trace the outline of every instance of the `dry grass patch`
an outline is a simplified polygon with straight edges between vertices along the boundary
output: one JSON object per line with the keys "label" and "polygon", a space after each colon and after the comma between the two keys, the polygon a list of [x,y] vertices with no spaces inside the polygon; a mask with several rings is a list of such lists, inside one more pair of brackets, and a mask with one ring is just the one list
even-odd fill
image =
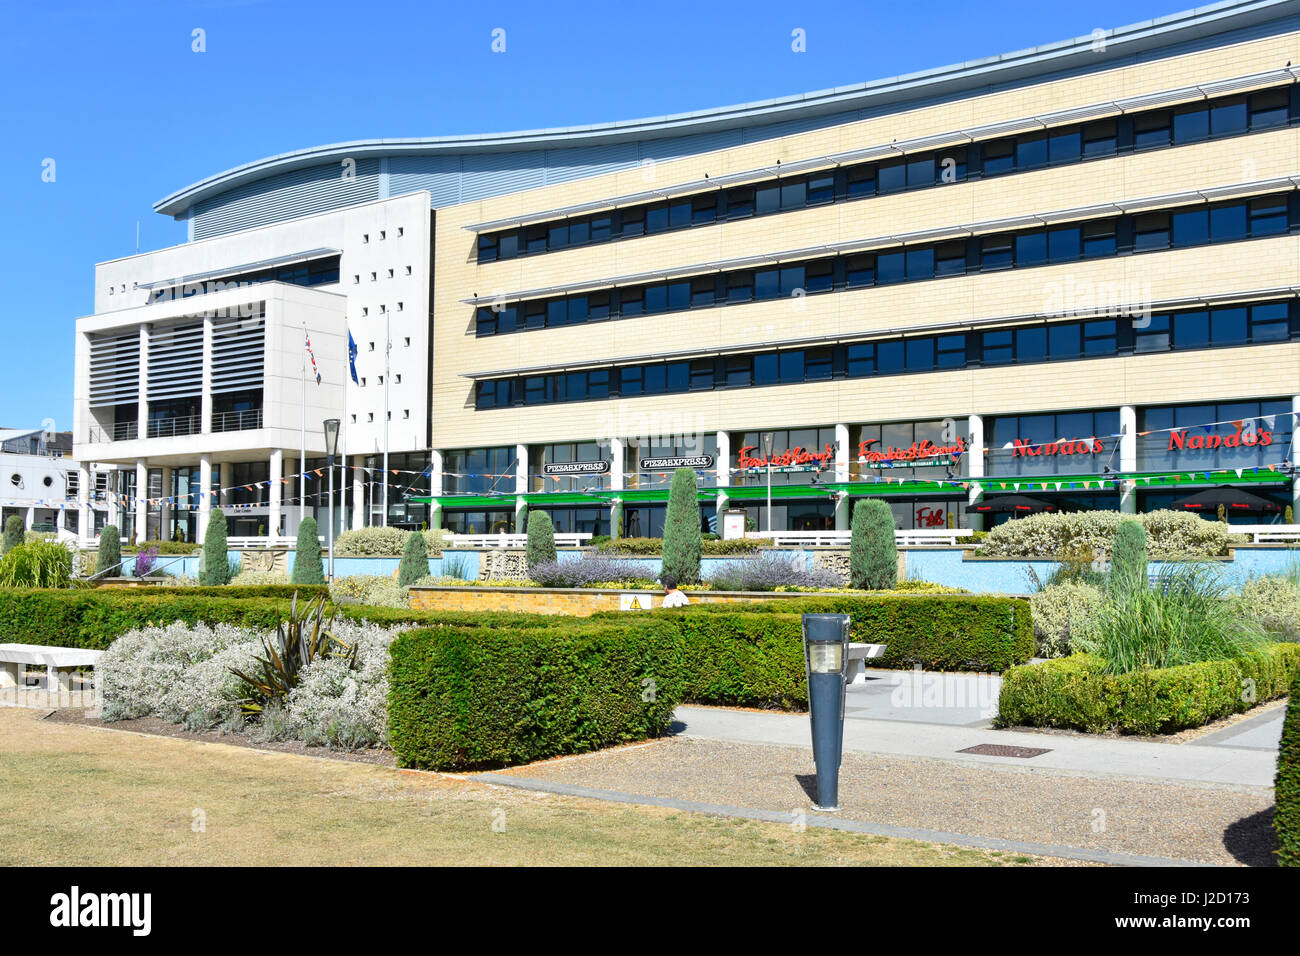
{"label": "dry grass patch", "polygon": [[372,765],[256,751],[227,745],[149,736],[41,720],[38,711],[0,708],[0,865],[322,865],[326,864],[739,865],[1043,865],[1056,861],[965,848],[721,818],[657,808],[636,807],[486,786],[469,780],[403,772]]}

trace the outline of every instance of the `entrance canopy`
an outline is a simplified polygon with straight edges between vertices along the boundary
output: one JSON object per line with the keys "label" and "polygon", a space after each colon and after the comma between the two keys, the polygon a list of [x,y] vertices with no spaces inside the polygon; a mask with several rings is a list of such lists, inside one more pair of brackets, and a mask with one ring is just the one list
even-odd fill
{"label": "entrance canopy", "polygon": [[1052,512],[1058,510],[1056,506],[1046,501],[1034,497],[1019,495],[1002,495],[988,498],[978,503],[967,510],[982,514],[1004,514],[1023,515],[1047,511]]}
{"label": "entrance canopy", "polygon": [[1208,489],[1176,500],[1169,506],[1175,510],[1186,510],[1201,513],[1216,513],[1221,504],[1228,514],[1256,514],[1277,513],[1283,510],[1281,505],[1239,488],[1228,486]]}

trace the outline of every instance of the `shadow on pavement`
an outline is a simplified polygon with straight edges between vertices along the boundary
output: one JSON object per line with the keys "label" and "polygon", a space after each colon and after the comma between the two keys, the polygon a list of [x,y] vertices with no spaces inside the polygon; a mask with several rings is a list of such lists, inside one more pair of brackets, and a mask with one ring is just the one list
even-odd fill
{"label": "shadow on pavement", "polygon": [[1277,865],[1275,854],[1276,839],[1272,824],[1273,808],[1239,819],[1228,826],[1223,835],[1223,846],[1236,860],[1247,866],[1268,867]]}

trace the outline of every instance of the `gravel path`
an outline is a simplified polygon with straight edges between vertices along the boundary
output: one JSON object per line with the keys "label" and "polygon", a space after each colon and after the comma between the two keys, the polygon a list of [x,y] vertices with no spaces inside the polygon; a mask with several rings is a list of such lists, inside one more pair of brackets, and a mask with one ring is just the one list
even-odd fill
{"label": "gravel path", "polygon": [[[1152,783],[931,759],[845,753],[841,769],[840,802],[843,808],[836,818],[1033,843],[1224,865],[1273,865],[1272,794],[1263,788]],[[815,771],[807,748],[743,744],[679,736],[643,745],[535,764],[501,772],[516,777],[619,792],[788,813],[814,813]]]}

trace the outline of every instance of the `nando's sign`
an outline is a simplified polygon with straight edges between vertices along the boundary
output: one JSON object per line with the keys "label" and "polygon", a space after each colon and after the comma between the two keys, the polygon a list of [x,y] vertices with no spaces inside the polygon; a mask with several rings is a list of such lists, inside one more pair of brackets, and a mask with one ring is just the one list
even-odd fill
{"label": "nando's sign", "polygon": [[1262,428],[1256,429],[1252,423],[1232,422],[1235,430],[1232,434],[1224,435],[1220,433],[1189,433],[1191,429],[1183,428],[1174,430],[1169,433],[1167,450],[1196,450],[1222,448],[1253,447],[1263,447],[1273,444],[1273,431]]}
{"label": "nando's sign", "polygon": [[1099,454],[1105,450],[1103,441],[1095,436],[1082,439],[1062,438],[1052,442],[1038,443],[1031,443],[1018,438],[1011,441],[1012,457],[1048,457]]}

